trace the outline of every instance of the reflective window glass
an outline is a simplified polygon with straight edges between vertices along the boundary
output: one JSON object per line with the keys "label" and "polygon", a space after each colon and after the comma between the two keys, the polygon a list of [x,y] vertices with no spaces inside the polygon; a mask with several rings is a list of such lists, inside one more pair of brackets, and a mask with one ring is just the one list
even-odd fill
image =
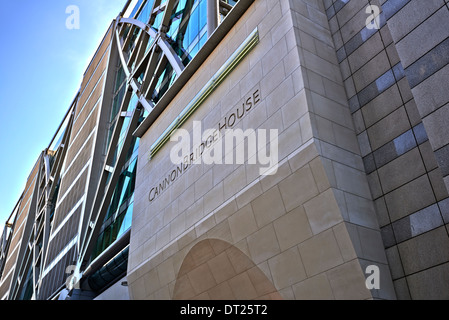
{"label": "reflective window glass", "polygon": [[151,12],[151,10],[153,6],[154,0],[148,0],[145,5],[141,12],[137,18],[140,21],[144,23],[147,23],[149,20]]}

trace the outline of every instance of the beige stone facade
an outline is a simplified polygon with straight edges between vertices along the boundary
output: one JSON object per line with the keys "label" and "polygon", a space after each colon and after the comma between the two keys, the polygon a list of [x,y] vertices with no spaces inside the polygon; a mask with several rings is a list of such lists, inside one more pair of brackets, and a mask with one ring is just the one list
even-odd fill
{"label": "beige stone facade", "polygon": [[[128,283],[132,299],[370,299],[375,298],[394,299],[395,295],[380,232],[351,117],[334,46],[322,6],[307,6],[309,18],[296,14],[295,4],[288,1],[256,0],[141,139],[128,270]],[[234,127],[242,129],[279,129],[279,167],[275,175],[260,175],[259,166],[246,162],[242,164],[198,164],[190,166],[155,197],[150,196],[150,190],[177,168],[170,160],[170,151],[176,143],[168,142],[151,160],[149,156],[151,146],[222,65],[256,28],[261,41],[243,60],[182,127],[190,132],[194,130],[192,121],[201,121],[202,128],[214,128],[256,91],[260,96],[260,102],[249,112],[236,121]],[[370,264],[380,268],[381,288],[369,290],[366,285],[366,268]],[[317,92],[317,83],[322,90]]]}
{"label": "beige stone facade", "polygon": [[[0,239],[0,299],[103,300],[174,300],[209,299],[213,300],[404,299],[449,299],[449,143],[448,126],[449,0],[250,0],[150,1],[126,2],[124,9],[110,25],[83,78],[81,87],[48,148],[41,153]],[[373,26],[368,20],[374,9],[381,11]]]}

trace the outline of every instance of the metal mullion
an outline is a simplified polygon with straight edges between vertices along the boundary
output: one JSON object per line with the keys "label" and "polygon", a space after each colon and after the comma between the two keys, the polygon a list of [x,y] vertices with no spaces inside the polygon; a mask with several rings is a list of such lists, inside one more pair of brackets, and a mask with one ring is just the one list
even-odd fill
{"label": "metal mullion", "polygon": [[[126,24],[122,24],[119,28],[117,25],[117,30],[121,39],[125,38],[124,37],[124,35],[126,28]],[[123,46],[124,42],[124,41],[119,45]]]}
{"label": "metal mullion", "polygon": [[[148,33],[151,37],[156,38],[157,36],[157,32],[147,24],[144,23],[139,20],[127,18],[122,18],[119,22],[119,24],[130,24]],[[119,34],[118,31],[117,29],[117,34]]]}
{"label": "metal mullion", "polygon": [[[40,269],[38,275],[36,268],[35,268],[39,253],[36,252],[36,247],[39,237],[40,221],[42,221],[41,212],[39,204],[36,207],[35,219],[33,227],[34,231],[34,236],[32,250],[30,254],[32,254],[32,273],[33,293],[33,297],[36,297],[37,292],[36,287],[37,282],[40,277],[42,269]],[[51,175],[51,171],[49,163],[49,158],[48,154],[43,153],[42,158],[41,167],[44,167],[45,171],[44,176],[41,176],[42,170],[39,174],[39,179],[45,179],[46,183],[44,188],[45,198],[44,211],[47,205],[49,198],[50,191],[48,185],[50,181]],[[44,238],[42,249],[46,247]],[[37,179],[36,183],[39,181]]]}
{"label": "metal mullion", "polygon": [[[3,262],[0,266],[0,275],[2,275],[3,277],[4,268],[6,265],[8,259],[8,255],[13,236],[14,236],[14,232],[16,225],[17,219],[17,215],[24,198],[25,192],[23,192],[16,204],[12,212],[6,221],[5,227],[4,228],[3,235],[5,236],[4,241],[2,245],[2,253],[3,253],[5,257]],[[8,224],[8,221],[12,218],[15,213],[16,215],[12,224]],[[9,237],[6,238],[7,230],[9,227],[10,231]]]}
{"label": "metal mullion", "polygon": [[48,154],[47,153],[44,157],[45,177],[44,175],[45,181],[44,191],[45,197],[45,202],[47,203],[49,199],[49,190],[48,183],[49,185],[51,171],[50,166],[50,162]]}
{"label": "metal mullion", "polygon": [[149,112],[151,112],[154,108],[154,103],[153,103],[145,98],[144,96],[139,93],[139,101],[144,108]]}
{"label": "metal mullion", "polygon": [[134,18],[139,16],[146,4],[146,1],[148,0],[146,0],[142,2],[140,6],[136,12],[134,17],[130,17],[130,18]]}
{"label": "metal mullion", "polygon": [[165,4],[165,10],[164,15],[161,22],[161,32],[164,33],[164,34],[168,32],[169,28],[169,24],[173,9],[175,1],[173,0],[167,0]]}
{"label": "metal mullion", "polygon": [[[181,60],[174,50],[167,41],[165,37],[158,37],[151,28],[144,24],[139,21],[135,21],[131,19],[121,19],[125,23],[131,23],[139,27],[143,27],[144,32],[150,33],[149,35],[157,40],[157,45],[163,50],[169,61],[176,73],[177,77],[180,75],[185,68]],[[124,66],[127,66],[128,64],[125,59],[123,49],[120,53],[120,57]],[[126,69],[127,76],[129,77],[130,71]],[[118,37],[118,29],[116,33]]]}
{"label": "metal mullion", "polygon": [[[16,300],[18,292],[22,286],[22,278],[24,277],[24,273],[26,269],[26,266],[29,262],[31,254],[33,254],[34,250],[34,243],[30,249],[29,245],[32,239],[35,232],[36,218],[36,213],[38,206],[36,205],[34,209],[35,211],[34,219],[32,229],[29,236],[26,240],[26,248],[23,257],[19,263],[20,256],[19,255],[20,251],[20,247],[24,245],[25,236],[22,237],[21,245],[20,243],[19,248],[19,252],[16,261],[16,271],[12,274],[16,273],[16,279],[21,281],[16,281],[18,282],[12,285],[9,297],[14,297]],[[42,173],[43,159],[41,159],[39,164],[39,168],[37,174],[34,191],[35,195],[31,196],[34,197],[39,198],[39,193],[40,181],[42,178]],[[33,209],[31,203],[28,213],[30,213]],[[31,257],[31,263],[34,264],[34,254],[32,258]],[[35,271],[33,268],[33,275]],[[26,225],[23,229],[25,230]],[[44,156],[41,154],[42,158]]]}
{"label": "metal mullion", "polygon": [[216,29],[218,27],[219,21],[219,9],[220,5],[219,4],[219,0],[207,0],[207,23],[208,37],[210,37]]}
{"label": "metal mullion", "polygon": [[[31,202],[28,211],[28,216],[23,220],[22,224],[26,224],[23,227],[24,233],[28,222],[29,214],[34,211],[33,224],[32,229],[33,231],[35,226],[36,220],[36,214],[38,207],[37,202],[38,200],[40,181],[42,178],[43,156],[44,158],[43,151],[39,158],[39,167],[36,176],[35,180],[33,193],[30,197]],[[29,250],[29,245],[31,238],[32,240],[33,232],[32,230],[31,232],[25,243],[24,243],[25,237],[22,237],[22,241],[18,242],[18,247],[17,245],[18,252],[16,260],[16,265],[12,275],[12,279],[20,279],[22,271],[27,261],[25,261],[24,257],[29,259],[29,255],[26,254]],[[17,293],[21,286],[21,281],[17,281],[14,285],[14,280],[10,292],[9,297],[17,296]],[[24,250],[23,254],[24,255],[20,256],[21,250]],[[23,248],[24,244],[25,245],[27,247]],[[34,263],[34,261],[31,262]]]}
{"label": "metal mullion", "polygon": [[151,37],[150,38],[149,34],[143,31],[143,39],[141,40],[141,44],[137,53],[136,61],[136,65],[139,65],[144,56],[149,42]]}
{"label": "metal mullion", "polygon": [[[161,0],[156,0],[153,2],[153,6],[150,12],[150,17],[148,25],[153,25],[154,23],[155,18],[156,18],[158,10],[156,13],[155,10],[160,6]],[[166,0],[168,1],[170,0]]]}
{"label": "metal mullion", "polygon": [[156,7],[154,7],[152,13],[156,15],[165,10],[167,2],[167,1],[162,4],[161,4]]}
{"label": "metal mullion", "polygon": [[[121,62],[125,73],[128,80],[128,84],[136,94],[140,102],[144,108],[150,112],[153,108],[153,104],[147,100],[141,95],[140,90],[140,86],[134,78],[132,77],[131,72],[128,68],[127,64],[126,59],[122,50],[118,46],[118,51]],[[134,24],[138,26],[141,25],[145,28],[145,32],[149,33],[150,37],[156,38],[157,36],[151,28],[147,28],[147,26],[139,21],[134,20],[130,19],[123,19],[122,23],[129,23]],[[120,39],[118,30],[117,28],[116,33],[117,43]]]}
{"label": "metal mullion", "polygon": [[120,38],[118,30],[116,30],[116,38],[118,50],[120,61],[121,59],[122,68],[124,72],[127,79],[129,79],[130,75],[130,72],[127,65],[126,59],[124,55],[125,54],[121,48],[120,50],[119,41],[120,43]]}
{"label": "metal mullion", "polygon": [[[30,265],[30,264],[34,265],[34,247],[31,249],[27,247],[24,254],[24,258],[17,271],[17,282],[11,286],[10,294],[9,295],[10,299],[13,298],[13,300],[17,300],[17,296],[21,288],[23,288],[24,280],[26,280],[26,274],[25,276],[26,271]],[[35,272],[33,267],[33,269],[33,275]]]}
{"label": "metal mullion", "polygon": [[136,25],[132,25],[129,32],[128,36],[124,39],[121,50],[124,51],[125,51],[125,47],[126,49],[129,45],[134,34],[136,27]]}
{"label": "metal mullion", "polygon": [[128,65],[128,68],[132,69],[132,64],[133,66],[134,61],[138,62],[137,57],[140,49],[143,43],[144,36],[148,34],[143,30],[141,30],[135,42],[136,43],[129,58],[127,65]]}
{"label": "metal mullion", "polygon": [[136,67],[132,76],[133,78],[137,78],[144,70],[144,68],[147,69],[148,62],[151,61],[151,56],[156,47],[156,42],[153,42],[153,43],[149,49],[141,60],[137,67]]}
{"label": "metal mullion", "polygon": [[132,0],[127,0],[127,1],[125,5],[119,15],[119,17],[121,17],[125,14],[128,9],[130,4],[131,4]]}
{"label": "metal mullion", "polygon": [[101,200],[97,198],[95,202],[99,203],[98,212],[94,221],[91,220],[94,226],[89,233],[86,244],[81,252],[80,259],[80,263],[86,262],[85,257],[89,257],[91,252],[96,244],[93,240],[94,236],[98,234],[100,230],[105,216],[107,212],[108,206],[107,201],[110,200],[115,190],[115,187],[118,182],[121,172],[122,167],[124,164],[133,139],[134,138],[132,134],[137,127],[142,108],[138,106],[134,110],[125,137],[124,142],[118,157],[117,162],[109,182],[106,187],[104,195],[101,198]]}
{"label": "metal mullion", "polygon": [[149,95],[154,91],[158,80],[160,77],[165,67],[165,64],[168,63],[168,59],[167,59],[166,55],[162,55],[161,59],[159,60],[155,69],[155,72],[152,74],[153,76],[150,81],[150,83],[147,90],[143,93],[146,98],[151,98]]}
{"label": "metal mullion", "polygon": [[[43,220],[43,243],[41,252],[42,252],[41,256],[39,277],[36,283],[39,287],[42,281],[42,275],[44,268],[44,264],[47,257],[48,252],[48,248],[51,231],[51,227],[50,218],[51,212],[54,208],[53,204],[47,204],[44,209]],[[39,290],[38,289],[37,294],[38,295],[39,294]]]}
{"label": "metal mullion", "polygon": [[[116,122],[108,149],[102,172],[101,173],[99,183],[96,190],[95,199],[90,212],[88,221],[92,221],[93,215],[98,211],[101,204],[99,202],[102,198],[102,192],[104,192],[108,178],[109,173],[107,169],[114,156],[115,150],[122,129],[124,118],[120,115]],[[129,103],[131,99],[132,93],[130,90],[130,86],[128,85],[119,113],[119,115],[128,108]],[[84,238],[84,242],[81,243],[81,251],[85,245],[86,238]]]}
{"label": "metal mullion", "polygon": [[62,140],[60,148],[62,148],[62,153],[58,156],[54,166],[55,170],[50,173],[51,189],[50,187],[48,199],[52,200],[55,192],[57,183],[63,166],[68,149],[67,147],[68,145],[72,130],[74,119],[74,113],[73,111],[67,126],[66,131]]}
{"label": "metal mullion", "polygon": [[229,4],[221,0],[219,0],[219,5],[227,10],[230,10],[228,11],[232,10],[233,6],[232,6]]}
{"label": "metal mullion", "polygon": [[[124,117],[120,116],[121,113],[125,111],[128,107],[132,95],[132,91],[130,91],[128,86],[128,90],[127,90],[123,100],[122,105],[119,112],[119,117],[116,122],[108,149],[106,158],[104,168],[111,165],[110,162],[112,161],[117,143],[121,132],[124,120]],[[103,171],[107,171],[106,169]]]}
{"label": "metal mullion", "polygon": [[159,38],[158,43],[159,47],[163,50],[165,55],[169,61],[176,73],[176,77],[180,77],[179,76],[185,68],[180,58],[174,50],[172,46],[163,38]]}
{"label": "metal mullion", "polygon": [[158,61],[157,58],[159,54],[156,49],[156,45],[151,51],[151,55],[150,55],[148,64],[147,65],[142,83],[141,90],[143,93],[144,97],[148,96],[147,92],[151,82],[153,78],[154,72],[157,66]]}

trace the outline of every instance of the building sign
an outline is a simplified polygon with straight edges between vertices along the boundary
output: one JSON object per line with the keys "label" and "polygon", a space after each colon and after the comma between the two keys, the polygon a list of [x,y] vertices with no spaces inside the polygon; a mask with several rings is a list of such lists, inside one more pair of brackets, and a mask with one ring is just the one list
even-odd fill
{"label": "building sign", "polygon": [[[149,201],[152,202],[189,169],[192,165],[199,164],[203,161],[208,164],[213,164],[207,162],[205,154],[217,145],[219,141],[222,141],[221,137],[225,136],[225,132],[233,128],[239,120],[252,111],[260,104],[261,100],[260,89],[256,88],[252,93],[247,95],[239,105],[235,106],[232,112],[221,120],[214,128],[201,131],[201,125],[194,125],[193,134],[193,149],[189,148],[191,139],[190,135],[185,129],[178,129],[173,132],[171,140],[176,141],[180,136],[184,140],[171,150],[171,157],[172,163],[179,164],[165,176],[158,184],[151,188],[149,195]],[[222,145],[219,145],[214,151],[222,150]],[[185,151],[186,147],[190,150],[187,155]],[[237,144],[241,144],[242,141],[237,141]],[[221,154],[218,158],[222,159]],[[239,161],[239,156],[236,160]],[[234,144],[232,142],[232,149]]]}

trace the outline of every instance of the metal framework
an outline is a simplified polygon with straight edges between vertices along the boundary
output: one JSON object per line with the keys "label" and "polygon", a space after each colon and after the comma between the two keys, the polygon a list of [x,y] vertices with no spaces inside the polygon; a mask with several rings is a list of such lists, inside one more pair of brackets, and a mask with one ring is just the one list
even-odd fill
{"label": "metal framework", "polygon": [[[156,114],[155,109],[158,105],[154,95],[161,85],[161,80],[168,69],[170,85],[180,77],[190,77],[192,68],[199,67],[189,65],[190,59],[183,60],[187,53],[181,48],[177,48],[170,36],[170,28],[176,16],[174,12],[181,0],[141,0],[139,8],[134,8],[132,16],[124,16],[133,1],[128,0],[124,8],[114,22],[110,56],[117,56],[126,78],[126,89],[120,106],[118,119],[114,125],[111,137],[108,141],[106,155],[96,188],[92,205],[84,213],[81,221],[87,221],[85,229],[81,228],[78,237],[77,265],[74,273],[80,276],[80,284],[87,283],[87,277],[97,271],[112,258],[124,250],[129,244],[130,234],[129,229],[124,235],[93,261],[91,257],[94,250],[115,189],[118,183],[137,129],[146,116]],[[21,251],[14,270],[13,281],[9,290],[8,299],[21,299],[25,294],[32,299],[43,299],[40,295],[52,226],[52,220],[58,196],[58,189],[75,118],[75,113],[80,93],[78,93],[50,144],[41,154],[37,163],[37,176],[28,216],[27,231],[22,238]],[[207,38],[211,37],[237,1],[203,0],[207,2]],[[22,201],[22,197],[18,202],[0,238],[0,276],[2,275],[15,226],[15,217]],[[183,25],[187,26],[191,18],[189,12],[181,14]],[[150,3],[151,7],[146,21],[139,20],[141,13],[149,8]],[[118,151],[119,139],[124,136],[123,143]],[[137,105],[130,105],[134,100],[133,95],[137,98]],[[55,291],[52,297],[57,298],[60,293]],[[198,5],[192,0],[188,0],[191,5]],[[56,143],[58,136],[62,139]]]}
{"label": "metal framework", "polygon": [[10,246],[12,240],[12,236],[15,228],[15,216],[16,218],[21,203],[24,195],[22,194],[20,198],[16,204],[11,214],[5,223],[3,231],[0,240],[0,278],[2,277],[7,258],[7,256]]}
{"label": "metal framework", "polygon": [[[39,290],[42,279],[42,273],[47,252],[51,228],[51,216],[54,211],[57,197],[57,189],[59,184],[61,171],[63,166],[71,133],[74,117],[75,98],[73,103],[47,149],[42,152],[37,164],[38,168],[37,178],[33,193],[33,198],[28,215],[29,223],[31,230],[27,235],[28,237],[26,242],[22,242],[22,246],[25,244],[24,253],[17,262],[16,273],[16,280],[11,286],[9,294],[9,299],[22,299],[22,295],[29,285],[26,279],[30,279],[30,273],[32,273],[32,299],[37,299],[39,295]],[[59,145],[56,140],[58,133],[62,133]],[[50,149],[55,146],[55,150]]]}
{"label": "metal framework", "polygon": [[[115,126],[98,186],[94,203],[88,217],[90,227],[81,243],[78,265],[79,270],[84,270],[88,265],[90,257],[95,246],[95,240],[98,236],[117,182],[126,159],[126,155],[130,146],[132,136],[138,125],[138,119],[144,108],[146,112],[152,113],[155,103],[150,99],[160,77],[168,62],[176,74],[175,79],[179,77],[186,67],[169,42],[168,32],[172,21],[172,13],[179,0],[154,0],[148,20],[145,24],[137,18],[147,3],[144,1],[136,12],[134,17],[124,17],[124,13],[128,8],[131,1],[128,2],[121,14],[117,17],[115,27],[115,37],[113,47],[117,48],[122,67],[127,79],[127,89],[120,110],[120,117]],[[212,35],[218,25],[220,15],[225,16],[233,7],[226,2],[215,0],[207,0],[208,38]],[[125,118],[130,116],[131,120],[128,126],[125,141],[114,164],[113,162],[115,149]],[[137,97],[139,102],[135,110],[127,112],[133,93]],[[158,29],[154,28],[156,17],[162,15]],[[138,34],[137,38],[133,39],[134,34]],[[131,47],[130,52],[126,49]]]}

